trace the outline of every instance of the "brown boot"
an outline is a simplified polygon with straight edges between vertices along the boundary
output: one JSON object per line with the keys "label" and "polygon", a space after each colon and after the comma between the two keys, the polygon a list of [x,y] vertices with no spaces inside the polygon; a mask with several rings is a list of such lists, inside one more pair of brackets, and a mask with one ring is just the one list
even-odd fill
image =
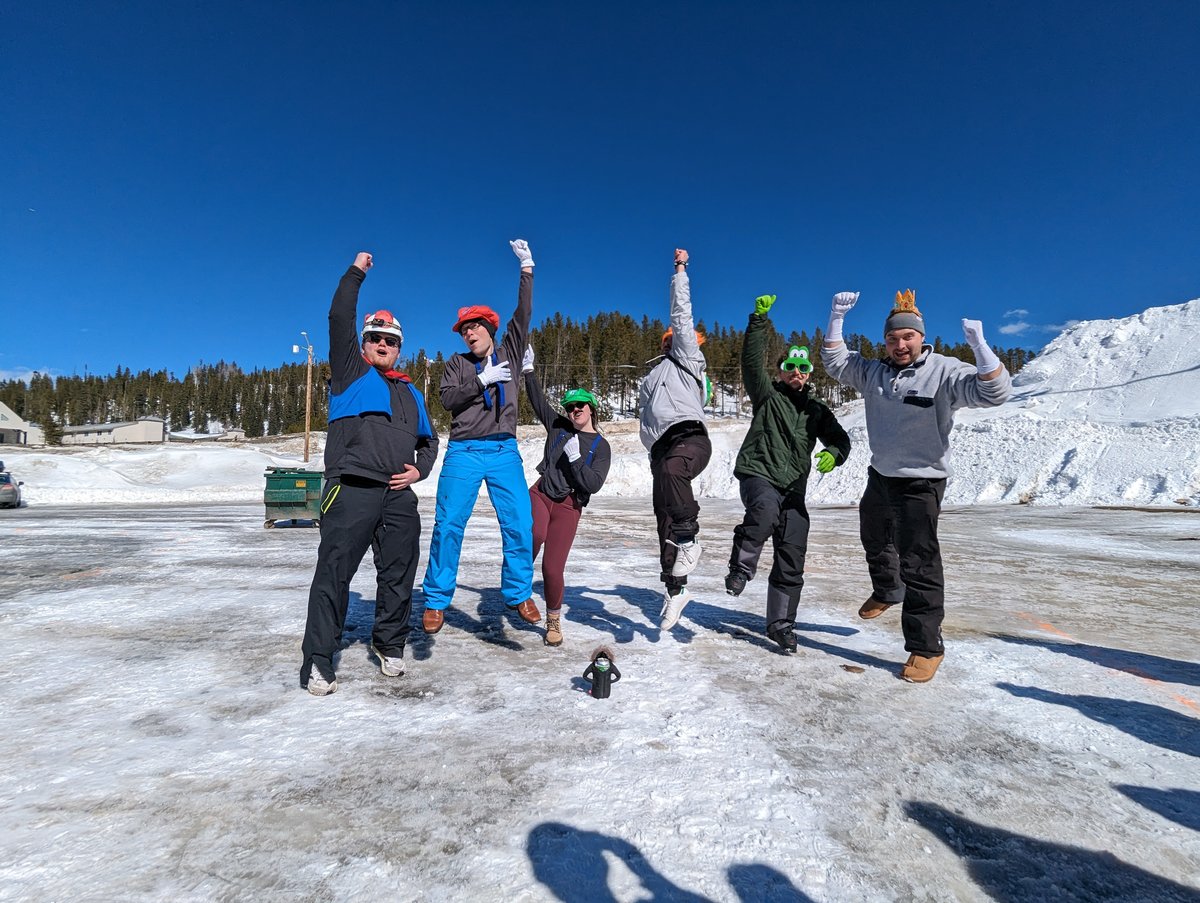
{"label": "brown boot", "polygon": [[537,624],[541,619],[540,613],[534,601],[531,597],[515,607],[517,613],[523,621],[533,624]]}
{"label": "brown boot", "polygon": [[563,635],[561,631],[560,617],[560,613],[547,611],[546,618],[546,629],[544,639],[544,644],[548,646],[556,647],[561,645],[563,641]]}
{"label": "brown boot", "polygon": [[906,664],[902,667],[900,675],[904,680],[914,683],[923,683],[932,680],[944,658],[944,654],[930,657],[913,653],[910,656]]}
{"label": "brown boot", "polygon": [[886,603],[879,600],[872,595],[863,603],[858,612],[859,617],[863,619],[874,619],[886,612],[894,603]]}

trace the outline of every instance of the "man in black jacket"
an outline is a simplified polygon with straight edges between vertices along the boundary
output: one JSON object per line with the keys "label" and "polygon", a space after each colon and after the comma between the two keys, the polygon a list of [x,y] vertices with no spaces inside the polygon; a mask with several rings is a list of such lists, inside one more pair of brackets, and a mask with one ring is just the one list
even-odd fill
{"label": "man in black jacket", "polygon": [[403,651],[410,629],[411,595],[419,553],[420,519],[412,484],[427,477],[437,457],[438,440],[422,396],[406,375],[394,369],[402,342],[402,328],[390,311],[380,310],[365,316],[361,332],[356,330],[356,307],[360,287],[373,263],[371,254],[361,251],[340,282],[330,307],[330,398],[318,559],[310,591],[300,680],[312,695],[325,696],[337,690],[332,658],[340,647],[352,579],[367,549],[374,544],[377,573],[377,608],[371,647],[385,676],[403,675]]}

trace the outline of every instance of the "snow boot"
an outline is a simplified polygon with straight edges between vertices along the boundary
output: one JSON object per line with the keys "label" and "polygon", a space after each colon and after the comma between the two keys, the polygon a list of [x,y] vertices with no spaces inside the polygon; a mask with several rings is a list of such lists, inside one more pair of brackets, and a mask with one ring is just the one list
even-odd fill
{"label": "snow boot", "polygon": [[873,619],[878,617],[888,610],[894,603],[888,603],[880,601],[873,594],[863,603],[858,612],[859,617],[863,619]]}
{"label": "snow boot", "polygon": [[901,670],[900,675],[905,681],[916,683],[923,683],[932,680],[944,658],[944,654],[933,656],[925,656],[913,653]]}
{"label": "snow boot", "polygon": [[740,571],[736,570],[731,570],[725,578],[725,586],[728,594],[735,597],[739,596],[743,591],[747,583],[747,576]]}
{"label": "snow boot", "polygon": [[793,623],[788,621],[778,621],[769,627],[767,632],[769,637],[786,653],[797,652],[797,643]]}
{"label": "snow boot", "polygon": [[544,644],[548,646],[555,647],[560,646],[563,641],[563,635],[561,631],[560,612],[552,612],[548,610],[546,614],[546,628],[544,638]]}
{"label": "snow boot", "polygon": [[669,588],[664,594],[664,603],[661,615],[661,630],[668,630],[674,627],[679,620],[685,606],[691,601],[691,596],[686,587],[680,587],[673,593]]}

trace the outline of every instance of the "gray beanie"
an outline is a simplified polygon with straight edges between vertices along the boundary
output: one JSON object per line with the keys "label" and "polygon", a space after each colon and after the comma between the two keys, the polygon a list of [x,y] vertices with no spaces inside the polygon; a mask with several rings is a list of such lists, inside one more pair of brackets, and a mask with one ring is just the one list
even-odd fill
{"label": "gray beanie", "polygon": [[926,333],[925,324],[919,310],[915,307],[915,293],[911,288],[902,293],[898,291],[896,295],[896,302],[885,323],[884,334],[901,329],[912,329],[919,332],[923,337]]}

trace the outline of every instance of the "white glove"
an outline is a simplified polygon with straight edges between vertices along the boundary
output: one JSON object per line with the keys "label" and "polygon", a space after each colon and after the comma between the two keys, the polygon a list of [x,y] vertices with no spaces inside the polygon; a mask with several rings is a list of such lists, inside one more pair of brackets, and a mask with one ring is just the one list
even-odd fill
{"label": "white glove", "polygon": [[533,371],[534,367],[534,353],[531,346],[527,346],[523,357],[522,368],[522,373],[528,373]]}
{"label": "white glove", "polygon": [[1000,365],[1000,361],[985,340],[981,321],[963,318],[962,324],[965,340],[974,353],[978,373],[987,374],[996,370]]}
{"label": "white glove", "polygon": [[573,463],[581,457],[578,434],[572,434],[564,444],[563,449],[569,461]]}
{"label": "white glove", "polygon": [[859,297],[859,292],[840,292],[834,295],[832,304],[830,318],[825,336],[825,341],[834,344],[842,341],[842,323],[847,312],[854,307]]}
{"label": "white glove", "polygon": [[533,268],[534,264],[528,242],[523,239],[510,241],[510,245],[514,253],[517,257],[522,268],[527,267]]}
{"label": "white glove", "polygon": [[490,385],[500,382],[507,382],[511,381],[510,363],[505,361],[493,365],[490,361],[485,365],[477,376],[483,387],[485,388]]}

